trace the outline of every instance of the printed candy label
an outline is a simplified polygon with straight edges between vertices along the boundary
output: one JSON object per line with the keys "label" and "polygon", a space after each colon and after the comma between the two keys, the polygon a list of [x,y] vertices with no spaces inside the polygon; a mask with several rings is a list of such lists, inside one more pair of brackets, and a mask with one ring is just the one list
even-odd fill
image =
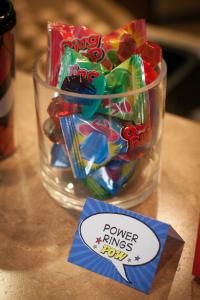
{"label": "printed candy label", "polygon": [[103,49],[101,46],[101,36],[97,34],[91,34],[87,36],[82,36],[81,38],[77,38],[77,37],[71,39],[63,40],[61,42],[60,49],[61,47],[63,53],[66,46],[67,46],[73,49],[77,52],[84,53],[82,54],[87,53],[87,55],[91,60],[92,61],[99,62],[104,58],[105,54]]}

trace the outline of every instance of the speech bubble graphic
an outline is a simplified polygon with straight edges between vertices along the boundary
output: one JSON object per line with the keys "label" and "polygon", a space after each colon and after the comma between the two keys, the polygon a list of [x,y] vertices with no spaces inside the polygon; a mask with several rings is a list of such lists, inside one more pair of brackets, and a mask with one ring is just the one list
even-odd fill
{"label": "speech bubble graphic", "polygon": [[160,243],[158,238],[151,228],[141,221],[133,217],[127,215],[115,213],[97,213],[83,220],[79,227],[79,233],[82,240],[89,248],[97,254],[111,261],[124,280],[129,281],[124,266],[136,266],[143,265],[150,262],[158,255],[160,248]]}

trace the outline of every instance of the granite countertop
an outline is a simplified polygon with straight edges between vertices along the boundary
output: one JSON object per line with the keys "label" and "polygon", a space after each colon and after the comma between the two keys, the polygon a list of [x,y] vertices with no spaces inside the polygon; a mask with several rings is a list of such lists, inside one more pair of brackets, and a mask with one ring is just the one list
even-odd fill
{"label": "granite countertop", "polygon": [[57,300],[69,299],[78,300],[110,300],[144,299],[195,300],[200,299],[200,285],[191,275],[200,206],[199,198],[200,190],[199,180],[200,176],[200,140],[200,124],[166,113],[162,157],[161,183],[159,189],[143,203],[133,208],[137,212],[156,218],[172,225],[186,242],[181,255],[181,249],[172,243],[160,267],[151,293],[147,296],[135,290],[66,262],[78,221],[79,213],[72,213],[58,206],[55,201],[50,198],[43,188],[39,176],[39,168],[37,142],[36,121],[34,109],[33,89],[31,76],[18,71],[16,86],[16,118],[17,150],[13,156],[0,163],[0,300],[36,300],[40,299]]}

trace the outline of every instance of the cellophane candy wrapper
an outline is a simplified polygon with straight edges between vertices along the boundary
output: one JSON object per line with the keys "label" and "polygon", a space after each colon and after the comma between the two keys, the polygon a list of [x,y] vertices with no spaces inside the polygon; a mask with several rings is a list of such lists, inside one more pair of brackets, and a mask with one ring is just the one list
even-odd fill
{"label": "cellophane candy wrapper", "polygon": [[[51,101],[47,109],[49,116],[43,126],[45,134],[52,143],[51,158],[51,165],[56,168],[71,169],[75,178],[81,180],[88,189],[91,195],[100,199],[105,199],[116,196],[130,182],[142,174],[143,167],[146,163],[145,156],[149,154],[152,146],[159,137],[158,127],[159,117],[158,106],[154,104],[157,96],[153,90],[133,94],[132,91],[143,88],[154,81],[160,75],[158,66],[162,59],[162,51],[159,45],[147,40],[145,19],[138,19],[104,36],[84,26],[73,26],[60,23],[48,23],[48,30],[49,45],[48,54],[48,68],[47,81],[51,85],[68,92],[68,94],[56,95]],[[94,99],[87,95],[99,95]]]}
{"label": "cellophane candy wrapper", "polygon": [[59,127],[55,125],[55,124],[51,118],[47,118],[49,119],[46,119],[43,125],[43,129],[44,133],[48,139],[52,142],[56,144],[64,144],[64,140],[62,132],[60,126]]}
{"label": "cellophane candy wrapper", "polygon": [[66,46],[71,48],[78,52],[83,53],[84,55],[89,57],[91,61],[99,62],[102,58],[104,56],[103,51],[101,47],[101,35],[96,33],[84,26],[78,26],[68,25],[60,23],[48,23],[48,41],[49,47],[48,52],[49,56],[48,63],[49,61],[48,72],[48,81],[50,85],[56,86],[58,82],[58,77],[61,61],[62,56],[64,53]]}
{"label": "cellophane candy wrapper", "polygon": [[[62,58],[60,71],[59,72],[58,87],[67,90],[64,85],[65,83],[66,78],[70,80],[70,77],[73,77],[78,76],[83,82],[84,83],[92,84],[95,78],[99,77],[101,75],[108,73],[108,69],[107,71],[102,65],[98,63],[94,63],[90,61],[79,53],[68,47],[65,47],[65,50]],[[74,92],[81,92],[84,94],[90,94],[90,90],[88,86],[88,91],[83,92],[80,85],[76,82],[72,88],[69,87],[70,90]],[[91,92],[91,94],[101,94],[105,90],[100,86],[101,85],[97,86],[94,92]],[[104,87],[104,83],[102,80],[102,84]],[[104,78],[103,75],[102,78]]]}
{"label": "cellophane candy wrapper", "polygon": [[145,155],[145,154],[152,144],[152,125],[150,121],[149,124],[134,125],[130,123],[124,123],[124,125],[121,132],[122,137],[128,142],[128,151],[125,153],[120,154],[118,157],[120,159],[129,161],[134,159],[138,159]]}
{"label": "cellophane candy wrapper", "polygon": [[121,127],[118,122],[113,119],[109,119],[103,116],[96,115],[90,120],[84,120],[79,114],[66,117],[60,119],[61,126],[66,146],[73,171],[75,177],[80,178],[84,178],[91,173],[105,164],[118,154],[127,152],[127,141],[122,138],[120,133],[121,131]]}
{"label": "cellophane candy wrapper", "polygon": [[55,126],[58,128],[60,127],[60,117],[62,117],[73,114],[74,113],[78,113],[79,111],[79,106],[76,104],[72,103],[68,103],[63,96],[57,96],[53,98],[52,99],[47,109],[47,111]]}
{"label": "cellophane candy wrapper", "polygon": [[127,182],[129,178],[133,176],[133,175],[136,170],[138,161],[137,160],[127,161],[123,160],[117,156],[114,158],[104,166],[100,168],[93,173],[84,180],[85,183],[89,189],[93,196],[101,199],[105,199],[116,195],[120,192]]}
{"label": "cellophane candy wrapper", "polygon": [[[83,56],[79,53],[68,47],[66,47],[62,58],[60,71],[59,74],[58,87],[66,91],[79,93],[80,94],[100,95],[104,93],[105,79],[104,74],[109,73],[102,65],[98,63],[90,62],[87,58]],[[101,100],[97,99],[93,100],[85,98],[81,98],[74,96],[68,96],[67,99],[70,103],[75,103],[80,105],[81,111],[82,116],[87,119],[93,116],[100,104]]]}
{"label": "cellophane candy wrapper", "polygon": [[48,63],[49,63],[48,70],[48,80],[49,84],[56,86],[58,82],[58,76],[60,68],[61,59],[67,46],[84,55],[92,62],[101,63],[106,69],[111,70],[116,66],[131,56],[136,50],[139,47],[146,41],[146,24],[144,19],[138,19],[140,20],[135,20],[124,26],[104,36],[101,35],[84,26],[78,26],[68,25],[56,22],[49,22],[48,27],[48,56],[49,54]]}
{"label": "cellophane candy wrapper", "polygon": [[136,53],[140,55],[143,60],[144,67],[145,73],[145,80],[146,84],[150,84],[152,82],[157,78],[159,74],[159,70],[157,67],[157,65],[161,62],[162,58],[162,51],[161,47],[157,44],[153,42],[149,41],[146,41],[146,42],[136,49]]}
{"label": "cellophane candy wrapper", "polygon": [[146,40],[146,23],[144,19],[138,19],[132,21],[116,30],[102,37],[102,47],[104,51],[105,55],[104,59],[101,62],[105,67],[111,71],[113,68],[117,66],[122,62],[129,58],[132,54],[136,53],[136,49],[142,45],[143,45]]}
{"label": "cellophane candy wrapper", "polygon": [[55,143],[52,147],[51,154],[51,164],[53,167],[60,168],[70,168],[70,165],[66,149],[65,149],[64,145],[56,144]]}
{"label": "cellophane candy wrapper", "polygon": [[[144,68],[142,58],[138,55],[132,55],[131,57],[117,67],[113,69],[110,73],[106,75],[106,81],[105,94],[111,94],[127,92],[132,90],[141,88],[145,86],[145,81]],[[139,93],[139,94],[116,98],[110,102],[108,97],[108,99],[102,100],[102,107],[98,111],[105,114],[125,120],[133,120],[135,124],[143,124],[147,122],[149,117],[149,111],[148,94],[143,93]]]}

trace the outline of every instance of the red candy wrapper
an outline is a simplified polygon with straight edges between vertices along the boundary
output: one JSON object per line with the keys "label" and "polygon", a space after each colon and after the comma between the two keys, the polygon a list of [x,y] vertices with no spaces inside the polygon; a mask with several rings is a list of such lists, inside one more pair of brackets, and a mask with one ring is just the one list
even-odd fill
{"label": "red candy wrapper", "polygon": [[192,274],[195,276],[200,278],[200,219],[199,221],[199,225],[197,235],[196,246],[194,259],[193,266]]}
{"label": "red candy wrapper", "polygon": [[142,59],[146,61],[147,62],[151,63],[151,64],[153,67],[157,65],[162,59],[162,51],[161,47],[157,44],[153,42],[149,41],[147,41],[143,44],[138,48],[137,47],[136,53],[141,55]]}
{"label": "red candy wrapper", "polygon": [[159,74],[158,70],[156,70],[156,68],[157,64],[161,62],[162,58],[162,51],[161,47],[157,44],[153,42],[149,41],[144,42],[139,48],[136,49],[136,53],[142,56],[144,66],[145,74],[145,78],[146,84],[149,84],[155,80]]}
{"label": "red candy wrapper", "polygon": [[146,23],[144,19],[137,19],[124,26],[123,26],[116,30],[102,37],[102,46],[105,53],[105,57],[102,63],[107,69],[111,70],[118,65],[130,57],[131,55],[136,53],[136,49],[144,44],[146,40]]}
{"label": "red candy wrapper", "polygon": [[59,23],[48,23],[48,42],[49,46],[48,53],[49,57],[48,59],[49,63],[48,76],[48,81],[50,85],[56,86],[58,81],[58,75],[62,56],[65,50],[65,46],[68,46],[76,51],[89,57],[91,61],[97,61],[97,62],[102,60],[103,54],[101,47],[100,49],[101,41],[101,36],[84,26],[70,26],[65,24]]}
{"label": "red candy wrapper", "polygon": [[92,62],[101,63],[106,68],[111,71],[115,67],[135,53],[137,48],[143,45],[146,40],[146,24],[144,19],[137,19],[105,36],[100,35],[84,26],[71,26],[59,23],[49,23],[48,26],[49,62],[48,75],[48,80],[49,84],[56,86],[58,82],[58,75],[60,67],[61,58],[64,53],[65,45],[84,55]]}
{"label": "red candy wrapper", "polygon": [[155,72],[155,70],[151,64],[152,63],[145,62],[147,61],[143,60],[144,68],[145,76],[145,80],[146,84],[149,84],[155,80],[159,74],[156,70]]}

